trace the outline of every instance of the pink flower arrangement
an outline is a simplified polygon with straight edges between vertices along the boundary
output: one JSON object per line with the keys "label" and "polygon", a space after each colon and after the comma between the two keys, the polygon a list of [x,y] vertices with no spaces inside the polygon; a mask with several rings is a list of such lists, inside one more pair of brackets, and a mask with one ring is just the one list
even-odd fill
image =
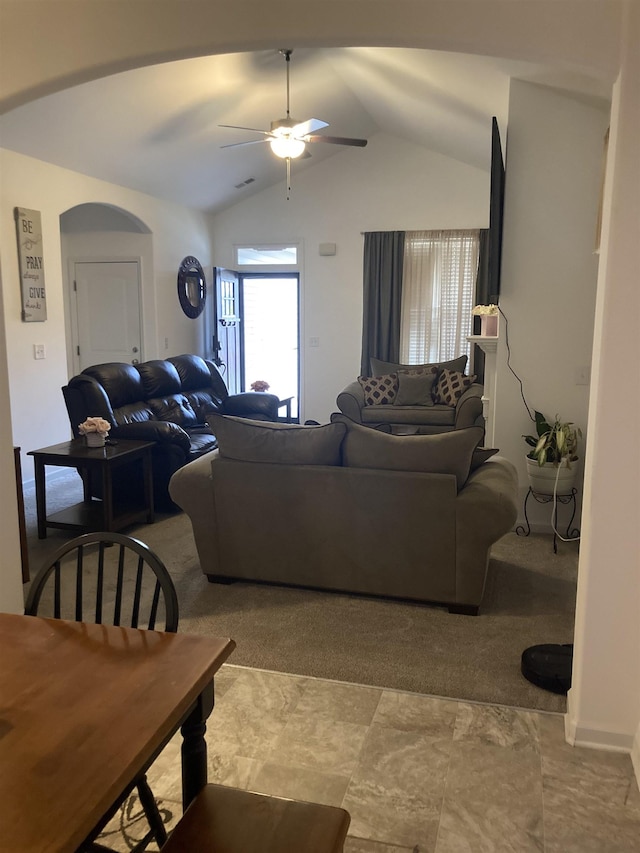
{"label": "pink flower arrangement", "polygon": [[270,387],[269,383],[263,380],[256,380],[250,386],[252,391],[259,392],[266,392]]}
{"label": "pink flower arrangement", "polygon": [[89,417],[82,423],[78,427],[80,434],[85,435],[91,433],[98,433],[102,435],[106,435],[109,433],[111,426],[108,421],[101,417]]}

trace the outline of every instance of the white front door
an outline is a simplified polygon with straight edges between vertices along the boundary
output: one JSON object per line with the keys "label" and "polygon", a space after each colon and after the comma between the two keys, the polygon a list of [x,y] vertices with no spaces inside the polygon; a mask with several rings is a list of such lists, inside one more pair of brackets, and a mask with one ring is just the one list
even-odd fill
{"label": "white front door", "polygon": [[78,262],[74,266],[74,290],[77,320],[77,335],[76,352],[81,370],[88,366],[110,362],[124,362],[137,363],[142,360],[139,263],[135,261]]}

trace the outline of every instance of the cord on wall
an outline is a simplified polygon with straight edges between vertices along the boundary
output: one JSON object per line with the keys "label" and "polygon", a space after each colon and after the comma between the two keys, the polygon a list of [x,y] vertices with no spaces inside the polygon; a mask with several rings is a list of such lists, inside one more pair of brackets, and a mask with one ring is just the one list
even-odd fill
{"label": "cord on wall", "polygon": [[[535,422],[535,417],[526,399],[524,392],[524,387],[522,381],[510,364],[511,354],[508,331],[508,319],[498,304],[498,310],[504,319],[505,337],[505,341],[507,352],[507,366],[518,382],[520,387],[520,392],[523,403],[531,420]],[[576,542],[580,541],[580,536],[570,538],[566,538],[561,535],[556,528],[555,521],[558,500],[557,491],[557,487],[561,464],[561,462],[558,466],[554,485],[552,510],[551,515],[551,526],[556,536],[563,542]]]}
{"label": "cord on wall", "polygon": [[518,382],[520,387],[520,392],[523,403],[531,420],[535,422],[535,417],[525,397],[523,383],[519,376],[512,367],[510,362],[511,358],[511,352],[509,340],[508,325],[508,319],[498,304],[498,309],[504,320],[505,334],[505,341],[507,352],[507,366]]}

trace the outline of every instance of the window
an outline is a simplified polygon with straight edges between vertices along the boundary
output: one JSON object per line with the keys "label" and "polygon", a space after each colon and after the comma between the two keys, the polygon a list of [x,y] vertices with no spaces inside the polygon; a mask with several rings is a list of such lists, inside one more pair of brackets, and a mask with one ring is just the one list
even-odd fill
{"label": "window", "polygon": [[273,245],[242,245],[235,246],[236,256],[236,262],[238,266],[281,266],[285,265],[290,266],[295,266],[298,262],[298,253],[297,246],[286,246],[281,244]]}
{"label": "window", "polygon": [[405,234],[401,321],[400,362],[415,364],[448,360],[465,353],[470,355],[470,345],[466,337],[472,334],[472,312],[478,266],[479,230],[409,231]]}

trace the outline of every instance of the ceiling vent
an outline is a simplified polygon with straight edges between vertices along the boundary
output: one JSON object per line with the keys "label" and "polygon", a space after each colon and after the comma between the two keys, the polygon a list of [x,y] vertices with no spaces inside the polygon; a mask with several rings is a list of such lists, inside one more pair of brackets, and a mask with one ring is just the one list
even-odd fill
{"label": "ceiling vent", "polygon": [[241,189],[246,186],[254,182],[256,178],[252,177],[251,177],[240,183],[235,185],[236,190],[237,189]]}

